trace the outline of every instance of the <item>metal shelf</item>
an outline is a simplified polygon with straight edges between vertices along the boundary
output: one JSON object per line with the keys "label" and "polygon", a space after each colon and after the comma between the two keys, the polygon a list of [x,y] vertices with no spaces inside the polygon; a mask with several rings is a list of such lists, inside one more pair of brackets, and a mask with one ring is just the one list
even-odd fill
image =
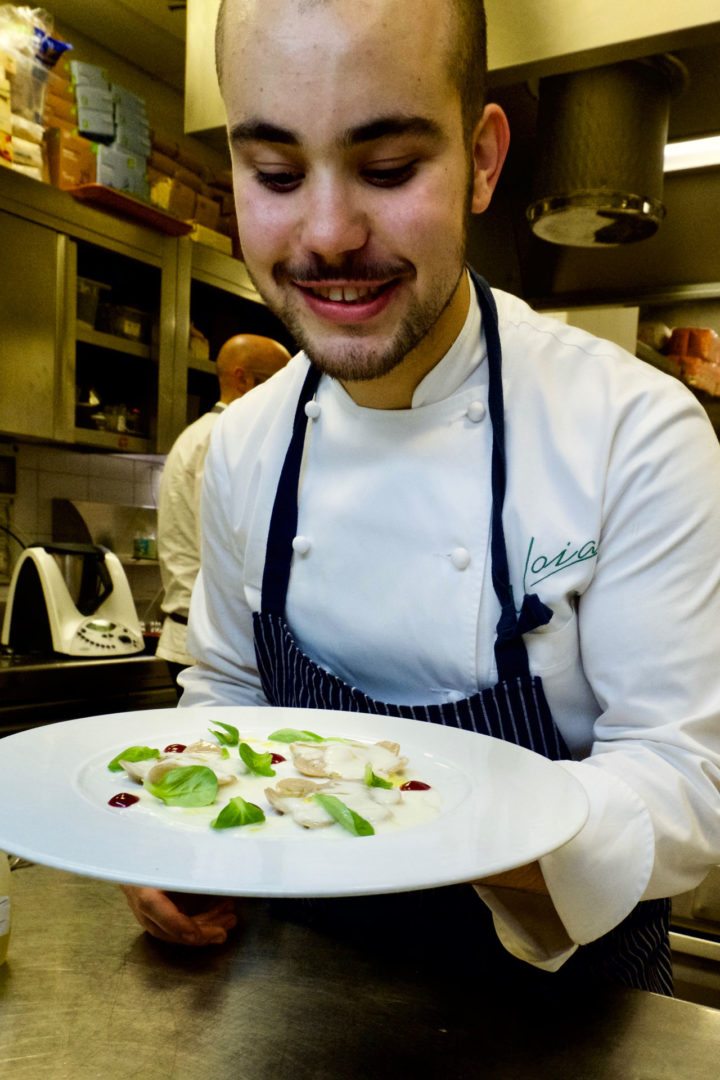
{"label": "metal shelf", "polygon": [[76,336],[77,340],[88,344],[145,359],[150,359],[152,354],[150,346],[143,343],[94,329],[87,324],[78,321],[76,325]]}
{"label": "metal shelf", "polygon": [[93,430],[75,427],[74,432],[74,440],[76,444],[119,452],[148,454],[152,452],[151,439],[132,434],[112,431]]}
{"label": "metal shelf", "polygon": [[205,360],[188,356],[187,366],[189,371],[190,370],[196,371],[212,375],[217,376],[217,365],[215,361]]}

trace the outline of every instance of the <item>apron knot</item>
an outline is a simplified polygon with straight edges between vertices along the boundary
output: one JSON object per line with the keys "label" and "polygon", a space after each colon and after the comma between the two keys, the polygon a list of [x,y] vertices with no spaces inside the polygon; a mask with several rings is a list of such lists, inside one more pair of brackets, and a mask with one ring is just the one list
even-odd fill
{"label": "apron knot", "polygon": [[518,629],[520,634],[525,634],[541,626],[547,625],[553,617],[553,610],[541,601],[537,594],[525,594],[518,620]]}

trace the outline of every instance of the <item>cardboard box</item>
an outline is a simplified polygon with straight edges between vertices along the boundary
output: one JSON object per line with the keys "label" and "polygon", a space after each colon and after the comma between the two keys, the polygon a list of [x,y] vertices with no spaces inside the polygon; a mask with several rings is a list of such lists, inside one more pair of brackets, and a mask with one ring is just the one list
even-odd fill
{"label": "cardboard box", "polygon": [[93,85],[81,85],[76,88],[75,99],[79,108],[98,111],[114,116],[113,107],[113,100],[110,91]]}
{"label": "cardboard box", "polygon": [[148,158],[151,152],[151,144],[149,135],[144,135],[140,130],[116,121],[115,130],[115,138],[114,145],[127,151]]}
{"label": "cardboard box", "polygon": [[234,194],[215,187],[211,187],[211,197],[218,201],[220,208],[221,216],[235,215],[235,207]]}
{"label": "cardboard box", "polygon": [[156,181],[151,186],[150,196],[152,203],[185,221],[193,218],[195,210],[196,193],[172,177],[166,177]]}
{"label": "cardboard box", "polygon": [[56,129],[61,129],[69,134],[78,135],[77,121],[72,122],[53,116],[48,116],[45,121],[45,129],[48,131]]}
{"label": "cardboard box", "polygon": [[[37,124],[13,113],[11,117],[12,125],[12,135],[22,138],[34,143],[40,144],[44,143],[45,129],[43,125]],[[2,121],[0,118],[0,126],[2,126]]]}
{"label": "cardboard box", "polygon": [[10,95],[10,85],[7,79],[0,79],[0,131],[10,135],[12,132],[12,117]]}
{"label": "cardboard box", "polygon": [[191,151],[179,145],[177,157],[178,163],[184,168],[200,177],[203,181],[207,183],[211,181],[212,177],[209,169],[202,160]]}
{"label": "cardboard box", "polygon": [[46,139],[47,156],[51,183],[56,187],[66,190],[83,184],[96,182],[96,159],[94,143],[78,135],[56,128],[47,132]]}
{"label": "cardboard box", "polygon": [[71,103],[75,103],[75,91],[69,77],[58,73],[54,70],[49,70],[47,78],[47,93],[52,93],[55,97],[65,99]]}
{"label": "cardboard box", "polygon": [[78,109],[75,103],[64,98],[58,97],[51,93],[47,93],[45,99],[44,118],[55,117],[77,124]]}
{"label": "cardboard box", "polygon": [[220,207],[218,203],[197,193],[194,217],[195,222],[207,228],[218,231],[220,216]]}
{"label": "cardboard box", "polygon": [[179,145],[176,140],[161,132],[154,131],[152,135],[153,150],[169,158],[176,159],[179,151]]}
{"label": "cardboard box", "polygon": [[23,165],[13,161],[12,165],[10,166],[13,170],[38,181],[42,182],[44,178],[43,170],[39,167]]}
{"label": "cardboard box", "polygon": [[202,194],[204,184],[201,178],[197,174],[178,164],[175,169],[175,177],[178,181],[186,186],[192,188],[198,194]]}
{"label": "cardboard box", "polygon": [[133,117],[147,121],[146,101],[141,97],[118,84],[113,83],[110,87],[112,98],[116,108],[116,111],[131,118]]}
{"label": "cardboard box", "polygon": [[15,165],[22,165],[40,169],[42,170],[44,162],[41,145],[27,140],[21,137],[13,136],[12,142],[13,152],[13,161]]}
{"label": "cardboard box", "polygon": [[4,131],[0,131],[0,165],[10,166],[12,162],[12,137],[10,133]]}
{"label": "cardboard box", "polygon": [[99,145],[97,149],[97,182],[142,197],[147,197],[149,193],[149,187],[147,179],[147,160],[143,157],[132,155],[113,146]]}
{"label": "cardboard box", "polygon": [[173,159],[153,148],[150,155],[149,165],[160,173],[166,176],[174,177],[178,165]]}
{"label": "cardboard box", "polygon": [[103,142],[111,142],[114,138],[115,130],[113,116],[102,111],[78,107],[77,125],[79,132],[96,141]]}
{"label": "cardboard box", "polygon": [[191,239],[204,245],[211,247],[228,255],[232,255],[233,251],[232,240],[227,236],[198,224],[194,224],[190,235]]}
{"label": "cardboard box", "polygon": [[88,63],[63,58],[59,61],[60,73],[69,72],[72,82],[77,86],[95,86],[102,89],[109,89],[110,83],[107,70]]}

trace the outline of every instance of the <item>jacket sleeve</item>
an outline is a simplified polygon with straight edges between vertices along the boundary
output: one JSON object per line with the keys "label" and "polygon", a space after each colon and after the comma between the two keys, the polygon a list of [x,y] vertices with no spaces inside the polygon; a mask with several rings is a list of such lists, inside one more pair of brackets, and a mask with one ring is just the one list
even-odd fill
{"label": "jacket sleeve", "polygon": [[547,917],[547,935],[528,933],[521,902],[483,890],[507,948],[540,966],[558,966],[575,945],[590,942],[615,927],[640,900],[672,896],[697,886],[720,855],[720,447],[703,411],[688,392],[675,384],[659,393],[636,398],[618,424],[609,447],[598,560],[592,582],[577,601],[583,671],[602,710],[594,725],[591,754],[582,761],[560,763],[583,784],[591,808],[587,823],[574,839],[540,861],[546,883],[569,940],[562,947],[552,918]]}
{"label": "jacket sleeve", "polygon": [[233,515],[237,510],[233,500],[233,487],[220,437],[222,424],[217,423],[205,463],[202,488],[201,511],[202,548],[201,567],[193,590],[188,631],[188,649],[196,659],[196,665],[181,673],[179,679],[184,691],[180,702],[181,706],[210,705],[268,705],[261,686],[255,660],[252,615],[244,593],[244,554],[237,545],[233,525]]}

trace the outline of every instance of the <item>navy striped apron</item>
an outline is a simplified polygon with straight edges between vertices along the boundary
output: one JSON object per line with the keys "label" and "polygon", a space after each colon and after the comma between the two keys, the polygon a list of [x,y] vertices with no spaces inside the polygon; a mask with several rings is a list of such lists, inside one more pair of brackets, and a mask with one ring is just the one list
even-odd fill
{"label": "navy striped apron", "polygon": [[[506,478],[501,346],[495,302],[488,284],[471,271],[481,308],[487,346],[489,373],[488,409],[493,433],[491,464],[492,496],[491,537],[492,583],[501,608],[494,648],[498,671],[498,683],[460,701],[438,705],[400,705],[376,700],[325,670],[300,650],[284,618],[298,516],[298,487],[308,415],[306,408],[316,391],[322,373],[311,364],[298,400],[290,442],[279,480],[269,529],[261,597],[261,610],[254,614],[255,651],[264,694],[272,706],[329,709],[397,716],[454,726],[512,742],[554,760],[572,757],[553,720],[540,678],[531,674],[523,634],[549,622],[553,613],[535,594],[525,595],[518,613],[511,584],[502,519]],[[641,902],[625,921],[604,937],[579,949],[560,972],[582,970],[587,977],[672,995],[672,974],[668,936],[669,900]],[[449,895],[453,888],[433,891]]]}

